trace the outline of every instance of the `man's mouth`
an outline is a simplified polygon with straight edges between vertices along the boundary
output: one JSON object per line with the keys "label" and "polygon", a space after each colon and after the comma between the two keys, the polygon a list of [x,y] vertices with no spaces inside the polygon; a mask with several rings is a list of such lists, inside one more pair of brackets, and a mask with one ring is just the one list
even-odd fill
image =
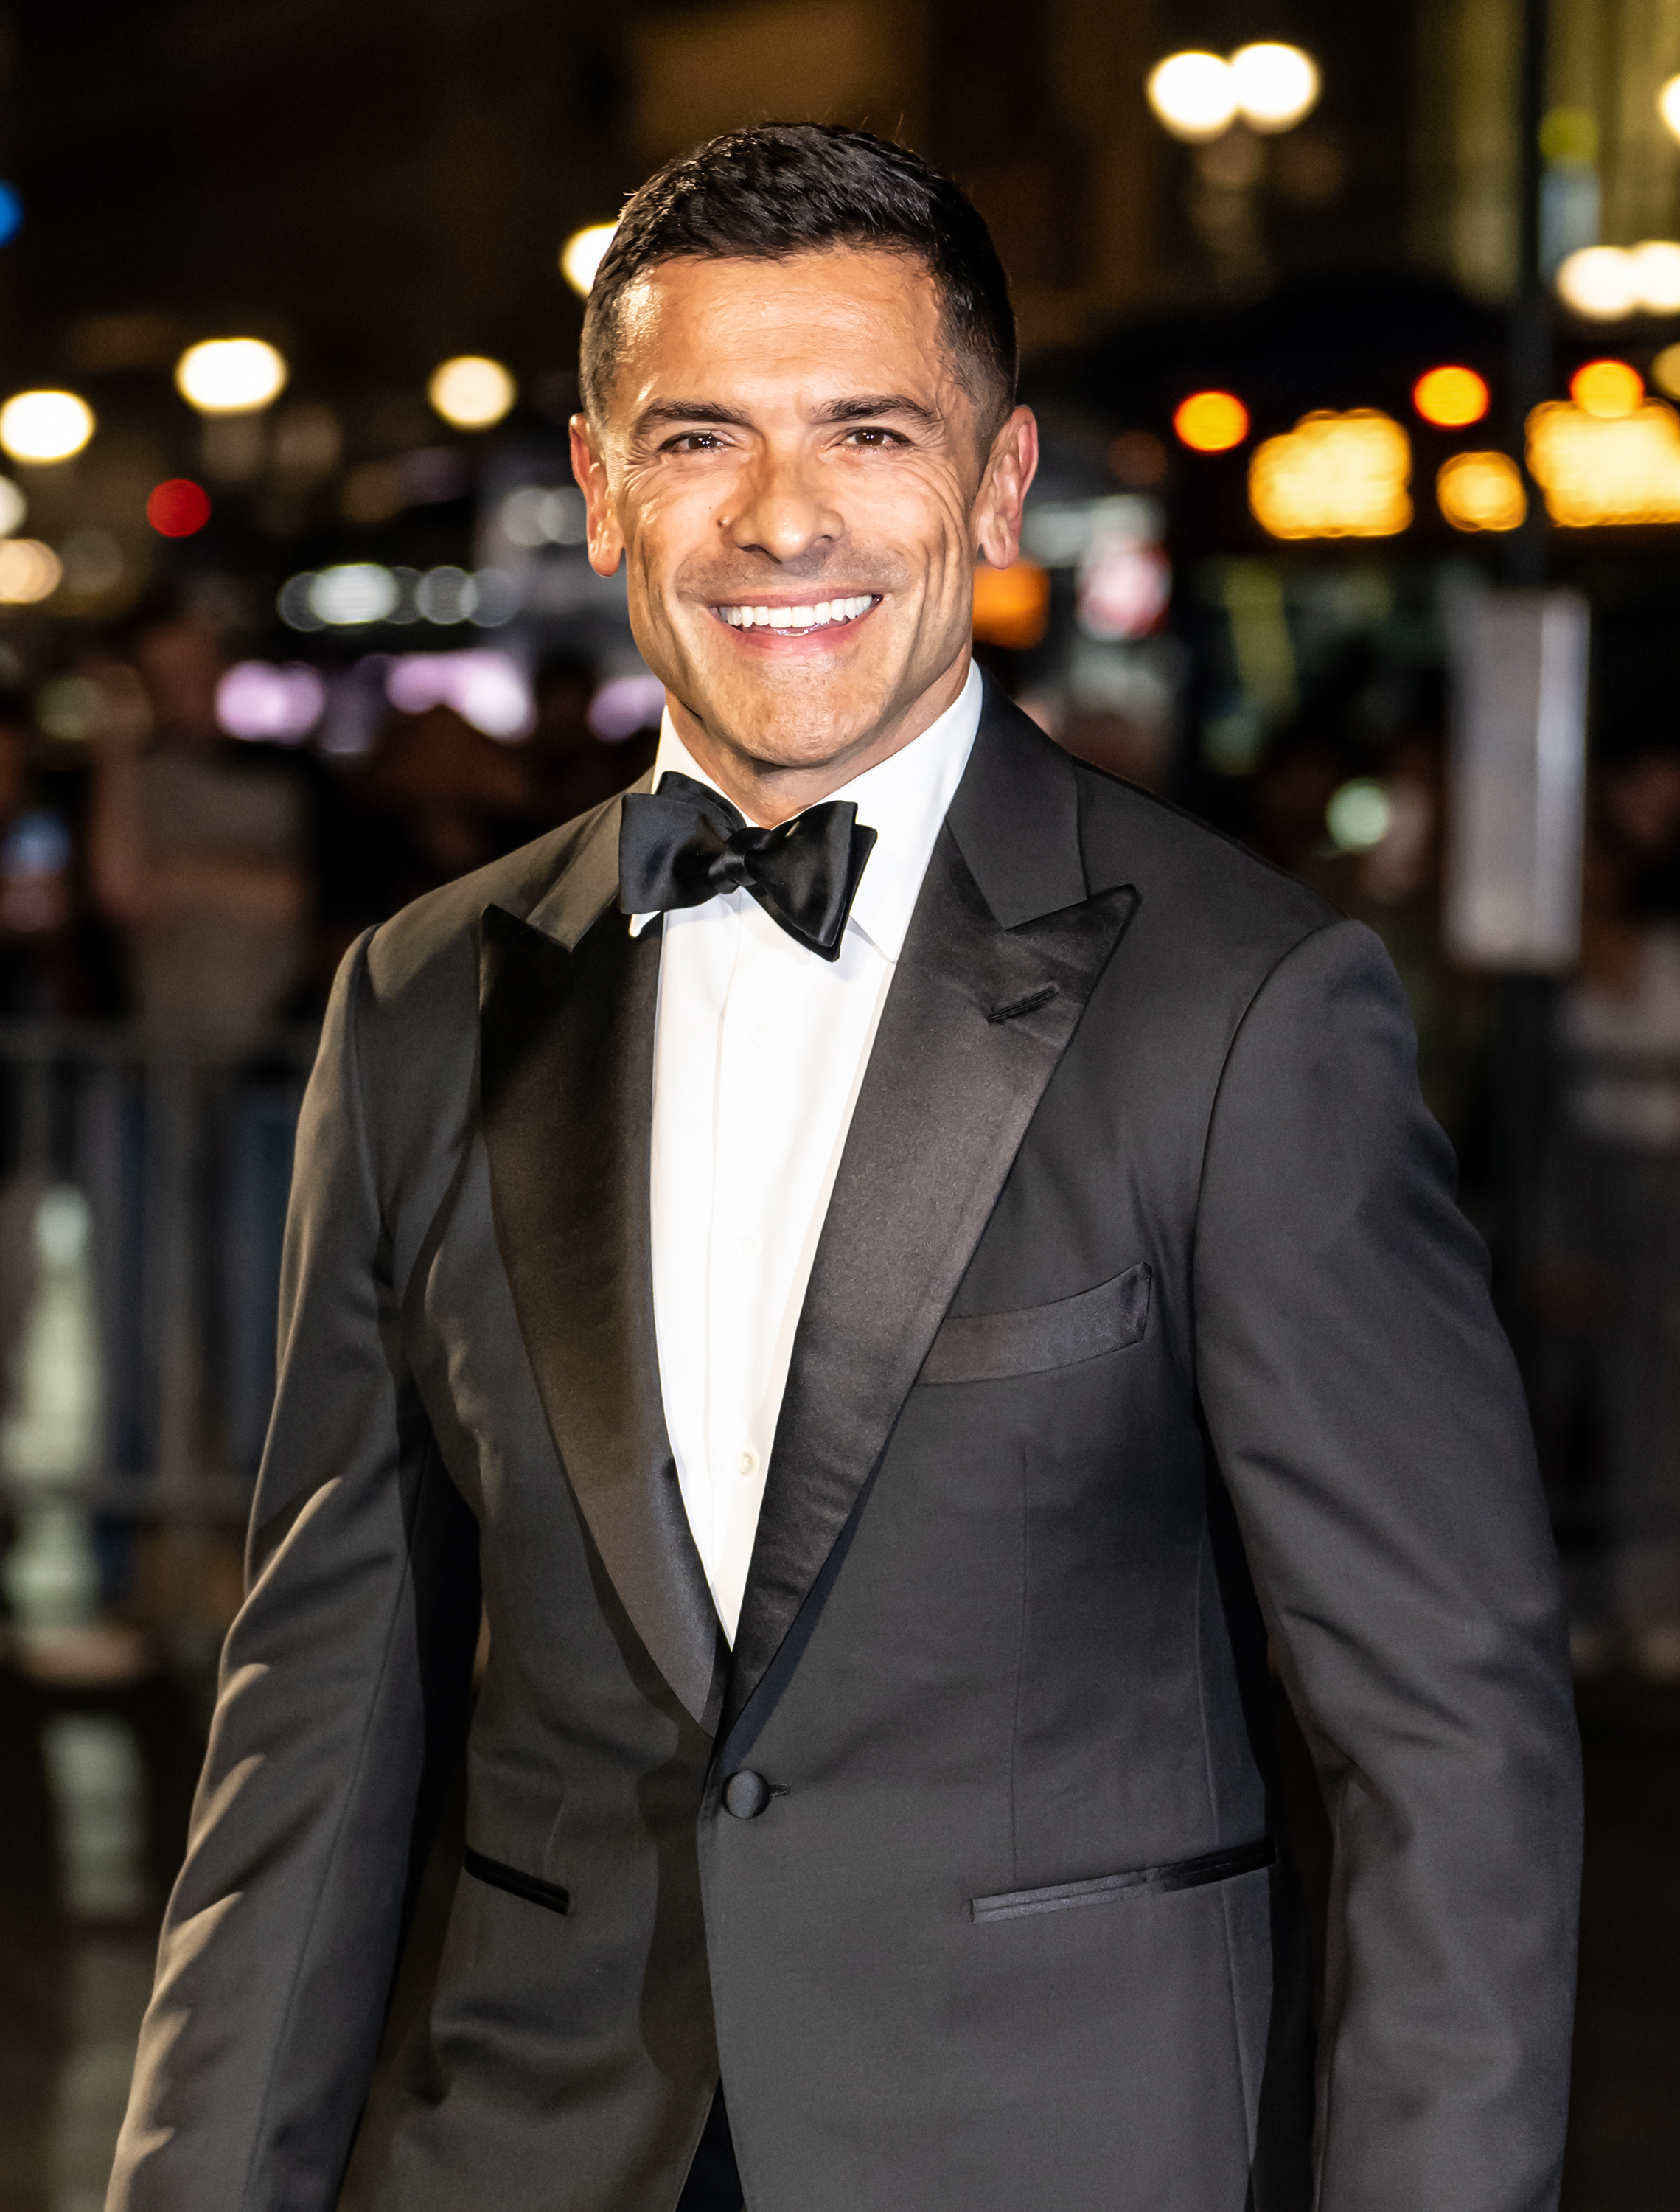
{"label": "man's mouth", "polygon": [[878,594],[859,594],[793,605],[744,604],[715,604],[710,611],[728,627],[743,631],[762,629],[789,637],[802,637],[858,621],[880,602]]}

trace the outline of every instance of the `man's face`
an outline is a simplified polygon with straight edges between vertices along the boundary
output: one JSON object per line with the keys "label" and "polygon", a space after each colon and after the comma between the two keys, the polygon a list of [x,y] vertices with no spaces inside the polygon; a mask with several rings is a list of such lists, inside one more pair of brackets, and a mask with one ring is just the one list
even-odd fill
{"label": "man's face", "polygon": [[773,769],[881,757],[923,728],[960,688],[970,641],[976,552],[1003,563],[1017,550],[1020,510],[1037,452],[1032,416],[1019,409],[982,452],[974,413],[941,335],[938,292],[921,265],[902,254],[836,248],[779,260],[688,260],[659,265],[624,299],[622,342],[606,422],[573,422],[574,467],[590,501],[591,560],[604,574],[627,560],[631,622],[640,648],[682,711],[718,744]]}

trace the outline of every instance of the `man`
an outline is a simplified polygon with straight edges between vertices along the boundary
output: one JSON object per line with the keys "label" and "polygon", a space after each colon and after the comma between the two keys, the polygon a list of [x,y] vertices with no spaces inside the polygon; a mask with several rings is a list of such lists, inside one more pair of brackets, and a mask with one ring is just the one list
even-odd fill
{"label": "man", "polygon": [[[590,300],[574,452],[597,570],[626,566],[637,641],[670,696],[656,781],[409,910],[356,947],[340,980],[300,1139],[279,1396],[191,1851],[172,1910],[111,2203],[130,2212],[329,2212],[356,2136],[357,2186],[391,2212],[945,2212],[1307,2206],[1315,2188],[1303,1938],[1272,1805],[1266,1632],[1319,1760],[1336,1842],[1316,2186],[1334,2212],[1526,2212],[1555,2195],[1565,2103],[1577,1825],[1575,1754],[1552,1563],[1516,1383],[1415,1077],[1404,1006],[1375,940],[1232,846],[1050,746],[969,665],[973,566],[1013,558],[1035,454],[1002,270],[961,192],[903,150],[844,130],[780,125],[719,140],[634,198]],[[440,1957],[409,1959],[368,2102],[407,1909],[465,1705],[482,1585],[488,1657],[467,1742],[465,1841]]]}

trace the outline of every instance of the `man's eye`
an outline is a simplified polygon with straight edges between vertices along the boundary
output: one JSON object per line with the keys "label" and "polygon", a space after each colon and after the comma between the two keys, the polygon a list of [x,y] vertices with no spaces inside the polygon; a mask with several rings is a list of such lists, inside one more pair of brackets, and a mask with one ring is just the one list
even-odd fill
{"label": "man's eye", "polygon": [[719,448],[724,442],[716,434],[709,431],[697,431],[683,434],[668,441],[664,450],[675,453],[684,453]]}
{"label": "man's eye", "polygon": [[903,440],[896,434],[882,427],[865,425],[856,428],[849,434],[848,441],[868,447],[882,448],[903,443]]}

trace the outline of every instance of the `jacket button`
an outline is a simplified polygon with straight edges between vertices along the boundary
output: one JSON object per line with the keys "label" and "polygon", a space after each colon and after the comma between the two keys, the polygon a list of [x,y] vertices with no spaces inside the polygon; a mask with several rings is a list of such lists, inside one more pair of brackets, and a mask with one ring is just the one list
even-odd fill
{"label": "jacket button", "polygon": [[731,1777],[723,1791],[723,1802],[729,1813],[737,1819],[750,1820],[761,1814],[770,1802],[771,1790],[764,1777],[751,1770],[741,1770]]}

